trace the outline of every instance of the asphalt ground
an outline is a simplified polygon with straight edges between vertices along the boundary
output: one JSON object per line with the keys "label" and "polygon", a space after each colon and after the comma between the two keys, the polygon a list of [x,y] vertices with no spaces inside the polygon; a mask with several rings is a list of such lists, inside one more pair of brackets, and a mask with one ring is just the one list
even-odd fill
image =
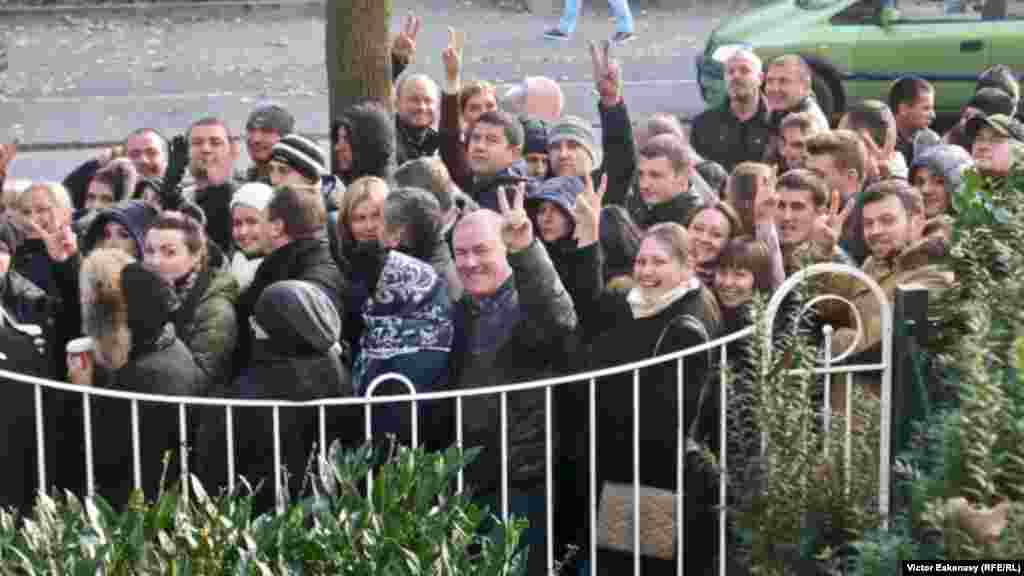
{"label": "asphalt ground", "polygon": [[[110,144],[137,127],[152,126],[169,135],[182,132],[193,119],[210,114],[224,118],[233,130],[240,131],[251,108],[269,99],[285,106],[296,116],[298,132],[326,139],[328,125],[323,4],[296,2],[276,4],[228,4],[121,9],[0,11],[0,31],[9,43],[9,68],[0,74],[0,140],[19,140],[23,146],[10,171],[13,177],[58,179],[96,152],[96,147]],[[528,75],[545,75],[560,81],[566,96],[565,111],[598,122],[587,41],[608,38],[615,30],[602,4],[583,13],[575,36],[566,42],[544,40],[540,34],[555,23],[557,16],[502,10],[469,2],[394,0],[392,30],[398,30],[400,18],[410,9],[424,18],[413,69],[442,78],[441,52],[446,45],[448,26],[466,29],[465,78],[486,78],[506,88]],[[730,11],[702,6],[683,10],[635,11],[637,39],[613,51],[623,68],[627,103],[634,118],[662,110],[689,117],[703,109],[695,79],[695,60],[709,31]],[[249,165],[244,156],[238,166]]]}

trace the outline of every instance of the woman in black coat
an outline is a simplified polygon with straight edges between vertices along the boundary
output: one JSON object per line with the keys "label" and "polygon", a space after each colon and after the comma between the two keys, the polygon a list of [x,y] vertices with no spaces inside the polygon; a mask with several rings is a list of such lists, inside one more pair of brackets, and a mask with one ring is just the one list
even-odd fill
{"label": "woman in black coat", "polygon": [[[645,231],[633,268],[634,286],[626,295],[604,290],[601,251],[598,241],[600,197],[589,187],[578,200],[577,235],[580,247],[575,259],[576,294],[580,323],[589,345],[586,356],[589,369],[605,368],[643,360],[702,344],[719,335],[720,323],[717,303],[687,264],[687,231],[677,223],[658,224]],[[639,406],[633,406],[633,372],[606,377],[597,381],[597,459],[598,501],[611,496],[617,484],[633,492],[633,419],[639,416],[640,485],[678,494],[676,479],[679,429],[693,432],[695,440],[712,443],[718,434],[715,392],[717,386],[711,352],[689,355],[683,360],[684,399],[678,398],[677,361],[641,369]],[[695,467],[688,466],[685,480],[685,521],[675,529],[685,528],[686,573],[701,573],[714,559],[717,487]],[[632,572],[633,554],[601,547],[595,574],[622,574]],[[643,574],[675,574],[675,560],[642,556]],[[684,401],[684,421],[678,421],[678,402]]]}
{"label": "woman in black coat", "polygon": [[[119,249],[99,248],[82,263],[81,282],[84,333],[95,340],[95,363],[87,363],[88,368],[68,367],[72,382],[81,385],[152,394],[192,396],[202,395],[203,375],[186,347],[175,335],[170,316],[170,298],[166,284],[157,276]],[[125,505],[133,488],[130,401],[113,398],[93,398],[91,406],[94,433],[95,474],[97,491],[116,508]],[[175,404],[140,403],[139,409],[142,486],[148,500],[157,497],[163,470],[163,453],[170,450],[173,459],[166,476],[170,483],[179,478],[179,410]]]}

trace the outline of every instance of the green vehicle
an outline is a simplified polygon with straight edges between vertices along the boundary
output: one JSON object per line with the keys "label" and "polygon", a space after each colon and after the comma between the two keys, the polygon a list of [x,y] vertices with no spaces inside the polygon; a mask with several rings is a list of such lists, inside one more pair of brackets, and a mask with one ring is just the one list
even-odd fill
{"label": "green vehicle", "polygon": [[718,105],[726,98],[723,62],[737,45],[751,48],[765,61],[782,54],[800,53],[814,70],[813,89],[823,110],[830,117],[843,111],[848,103],[870,98],[885,99],[892,81],[909,73],[929,80],[936,88],[936,112],[941,116],[956,114],[973,93],[978,74],[993,64],[1008,64],[1019,77],[1024,73],[1024,0],[779,0],[754,8],[726,21],[710,34],[704,52],[697,59],[698,81],[704,101],[709,107]]}

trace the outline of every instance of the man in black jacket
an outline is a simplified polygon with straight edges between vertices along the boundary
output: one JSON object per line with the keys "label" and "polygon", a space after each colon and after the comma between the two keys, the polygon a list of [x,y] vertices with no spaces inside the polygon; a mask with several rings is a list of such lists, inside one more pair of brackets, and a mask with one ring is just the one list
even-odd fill
{"label": "man in black jacket", "polygon": [[760,162],[764,159],[773,133],[772,127],[769,122],[765,100],[761,95],[760,88],[762,81],[762,63],[759,57],[751,51],[741,48],[725,61],[725,77],[727,85],[728,99],[721,106],[704,111],[693,120],[690,136],[691,143],[696,152],[702,157],[719,163],[728,172],[744,161]]}
{"label": "man in black jacket", "polygon": [[217,118],[207,117],[196,121],[191,126],[188,133],[189,170],[194,180],[194,186],[184,191],[184,197],[196,203],[203,211],[206,217],[206,229],[208,236],[226,254],[230,254],[232,249],[232,223],[230,209],[230,202],[237,187],[233,179],[233,167],[238,155],[238,150],[232,139],[231,132],[223,121]]}
{"label": "man in black jacket", "polygon": [[331,254],[328,241],[324,236],[326,221],[326,210],[319,188],[284,187],[277,190],[266,209],[267,220],[264,226],[264,235],[272,251],[262,261],[249,288],[241,296],[238,303],[238,315],[240,330],[239,345],[235,360],[236,371],[246,367],[251,353],[251,333],[249,321],[259,296],[267,286],[283,280],[304,280],[323,290],[343,318],[347,287],[346,282]]}
{"label": "man in black jacket", "polygon": [[708,188],[699,189],[696,183],[701,181],[691,178],[691,162],[684,142],[673,134],[661,134],[650,139],[640,150],[637,165],[637,193],[629,209],[636,223],[644,229],[663,222],[675,222],[685,227],[694,210],[712,199],[711,192]]}
{"label": "man in black jacket", "polygon": [[[525,185],[519,184],[512,202],[499,195],[501,214],[486,209],[470,213],[457,223],[454,236],[456,269],[466,292],[455,308],[456,338],[450,358],[453,375],[451,381],[456,389],[476,388],[530,381],[555,375],[564,367],[571,336],[577,321],[574,306],[541,242],[536,239],[524,207]],[[510,512],[528,517],[531,528],[523,538],[530,547],[528,575],[545,575],[545,505],[545,394],[540,389],[508,395],[507,429],[503,431],[498,395],[478,396],[464,400],[464,445],[486,447],[480,458],[466,469],[466,482],[494,506],[501,495],[502,454],[499,448],[501,433],[509,434],[508,453],[505,457],[511,494],[503,495],[510,500]],[[555,434],[553,452],[557,455],[559,439]]]}

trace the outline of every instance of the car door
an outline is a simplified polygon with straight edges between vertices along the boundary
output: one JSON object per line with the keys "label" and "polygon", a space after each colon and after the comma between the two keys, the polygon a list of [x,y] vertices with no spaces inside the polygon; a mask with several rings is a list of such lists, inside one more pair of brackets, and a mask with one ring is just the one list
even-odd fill
{"label": "car door", "polygon": [[980,3],[976,0],[951,0],[920,2],[913,0],[890,0],[889,5],[896,9],[885,15],[881,9],[876,25],[865,27],[854,53],[855,74],[863,79],[877,98],[885,100],[891,82],[901,76],[913,74],[932,82],[936,89],[936,109],[945,112],[957,112],[973,93],[977,75],[988,66],[991,41],[997,22],[983,19]]}

